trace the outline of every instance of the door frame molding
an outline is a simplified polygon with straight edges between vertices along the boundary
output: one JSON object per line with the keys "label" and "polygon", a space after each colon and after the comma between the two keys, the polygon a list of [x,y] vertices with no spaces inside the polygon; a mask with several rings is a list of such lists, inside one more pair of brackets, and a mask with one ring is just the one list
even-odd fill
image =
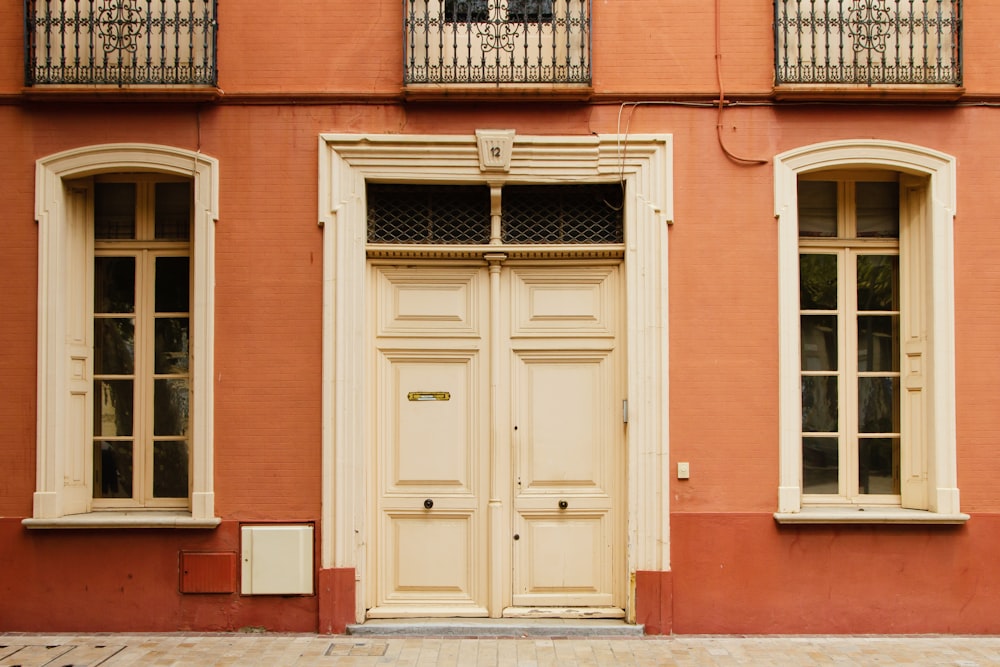
{"label": "door frame molding", "polygon": [[366,417],[367,373],[366,215],[365,182],[525,183],[624,182],[625,188],[624,230],[626,396],[628,400],[625,508],[627,572],[615,573],[627,583],[626,618],[635,620],[635,573],[640,570],[669,571],[669,482],[668,227],[673,218],[672,135],[519,136],[506,129],[511,139],[509,162],[499,169],[482,160],[477,135],[320,134],[319,141],[319,223],[323,230],[322,437],[322,493],[320,559],[322,568],[353,568],[355,572],[355,618],[362,623],[373,574],[366,573],[369,518],[366,460],[370,426]]}

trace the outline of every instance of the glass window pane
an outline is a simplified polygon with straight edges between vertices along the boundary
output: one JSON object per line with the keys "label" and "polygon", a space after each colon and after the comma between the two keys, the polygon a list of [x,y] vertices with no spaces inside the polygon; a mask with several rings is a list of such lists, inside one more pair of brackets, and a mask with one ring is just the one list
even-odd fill
{"label": "glass window pane", "polygon": [[114,436],[131,436],[133,432],[133,381],[128,379],[118,380],[99,380],[94,380],[94,435],[107,437]]}
{"label": "glass window pane", "polygon": [[837,315],[801,315],[801,356],[802,370],[813,371],[838,371]]}
{"label": "glass window pane", "polygon": [[94,373],[100,375],[128,375],[134,373],[135,330],[133,318],[94,318]]}
{"label": "glass window pane", "polygon": [[120,239],[134,239],[136,235],[136,183],[96,183],[94,195],[95,227],[95,239],[99,240]]}
{"label": "glass window pane", "polygon": [[180,312],[187,312],[189,308],[189,257],[156,257],[155,309],[157,313]]}
{"label": "glass window pane", "polygon": [[837,255],[829,254],[801,254],[800,259],[800,306],[802,310],[836,310],[838,306],[837,291]]}
{"label": "glass window pane", "polygon": [[167,240],[189,240],[190,236],[191,216],[191,182],[164,182],[155,184],[155,238]]}
{"label": "glass window pane", "polygon": [[93,498],[132,498],[133,462],[133,442],[120,442],[98,441],[94,443],[94,475]]}
{"label": "glass window pane", "polygon": [[859,311],[895,311],[899,309],[899,257],[894,255],[858,255],[857,260],[857,298]]}
{"label": "glass window pane", "polygon": [[798,201],[799,237],[837,237],[838,233],[837,216],[837,199],[838,183],[833,181],[798,181]]}
{"label": "glass window pane", "polygon": [[155,322],[155,366],[154,373],[159,374],[182,374],[187,373],[189,365],[188,355],[189,337],[189,318],[157,318]]}
{"label": "glass window pane", "polygon": [[466,21],[477,22],[487,21],[489,15],[488,11],[487,0],[445,0],[444,6],[445,18],[445,22],[464,22]]}
{"label": "glass window pane", "polygon": [[802,431],[807,432],[817,432],[834,433],[838,432],[838,388],[836,376],[802,376]]}
{"label": "glass window pane", "polygon": [[886,315],[882,316],[858,316],[858,370],[862,372],[898,372],[900,367],[899,336],[899,315]]}
{"label": "glass window pane", "polygon": [[157,498],[186,498],[189,494],[189,463],[188,442],[182,441],[158,441],[153,443],[153,496]]}
{"label": "glass window pane", "polygon": [[857,182],[856,187],[856,201],[857,237],[894,238],[899,238],[899,184],[895,182]]}
{"label": "glass window pane", "polygon": [[900,438],[861,438],[858,443],[859,453],[859,489],[862,494],[900,494],[899,474],[900,458]]}
{"label": "glass window pane", "polygon": [[154,415],[153,419],[154,435],[161,436],[180,436],[187,435],[189,424],[189,402],[188,381],[184,379],[155,379],[154,384]]}
{"label": "glass window pane", "polygon": [[509,21],[523,22],[552,21],[552,0],[508,0],[508,12],[507,17]]}
{"label": "glass window pane", "polygon": [[95,257],[94,289],[95,290],[94,313],[133,313],[135,305],[135,259],[131,257]]}
{"label": "glass window pane", "polygon": [[838,438],[804,437],[802,441],[802,472],[803,494],[837,494],[839,490],[839,461]]}
{"label": "glass window pane", "polygon": [[898,377],[859,377],[858,382],[858,415],[859,433],[899,433],[899,397],[900,381]]}

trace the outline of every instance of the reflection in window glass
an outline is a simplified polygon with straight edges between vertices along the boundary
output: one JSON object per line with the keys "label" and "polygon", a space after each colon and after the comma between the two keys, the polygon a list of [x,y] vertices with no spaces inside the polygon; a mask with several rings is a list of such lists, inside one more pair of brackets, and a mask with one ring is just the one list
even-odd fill
{"label": "reflection in window glass", "polygon": [[192,199],[191,182],[163,182],[155,184],[155,239],[189,241],[191,224],[191,205]]}
{"label": "reflection in window glass", "polygon": [[[798,185],[799,243],[799,309],[802,464],[802,493],[837,496],[843,502],[856,502],[864,495],[899,495],[900,467],[901,393],[899,213],[899,182],[893,178],[882,181],[864,181],[847,178],[840,180],[801,180]],[[829,497],[815,502],[832,502]]]}
{"label": "reflection in window glass", "polygon": [[862,438],[859,442],[859,489],[862,494],[900,494],[899,465],[900,438],[896,437],[890,438]]}
{"label": "reflection in window glass", "polygon": [[837,198],[838,190],[838,182],[830,181],[800,181],[798,185],[798,207],[799,233],[800,237],[836,237],[838,232]]}
{"label": "reflection in window glass", "polygon": [[899,238],[899,185],[895,182],[857,182],[856,187],[856,201],[857,237],[862,238]]}
{"label": "reflection in window glass", "polygon": [[131,498],[133,494],[133,467],[132,442],[96,441],[94,452],[94,474],[95,478],[94,491],[94,498]]}
{"label": "reflection in window glass", "polygon": [[153,447],[153,496],[157,498],[184,498],[188,496],[189,490],[189,454],[187,441],[157,441]]}
{"label": "reflection in window glass", "polygon": [[96,183],[94,193],[94,211],[95,239],[131,239],[136,238],[136,208],[137,196],[135,183]]}
{"label": "reflection in window glass", "polygon": [[158,180],[150,175],[138,175],[129,183],[95,182],[96,216],[104,220],[96,226],[94,242],[93,384],[93,498],[110,501],[95,504],[95,508],[122,507],[184,507],[189,503],[189,436],[191,429],[191,300],[190,253],[192,185],[189,181]]}
{"label": "reflection in window glass", "polygon": [[838,439],[834,437],[804,437],[802,448],[802,476],[803,492],[807,494],[836,494],[839,490],[839,454]]}
{"label": "reflection in window glass", "polygon": [[838,310],[838,256],[834,254],[801,254],[800,259],[800,309],[805,310]]}

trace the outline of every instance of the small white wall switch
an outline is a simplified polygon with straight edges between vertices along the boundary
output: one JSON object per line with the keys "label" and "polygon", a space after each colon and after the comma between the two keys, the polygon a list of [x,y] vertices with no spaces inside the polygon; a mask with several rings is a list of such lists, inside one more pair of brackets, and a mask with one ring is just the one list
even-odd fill
{"label": "small white wall switch", "polygon": [[690,475],[690,468],[688,462],[677,462],[677,479],[689,479]]}

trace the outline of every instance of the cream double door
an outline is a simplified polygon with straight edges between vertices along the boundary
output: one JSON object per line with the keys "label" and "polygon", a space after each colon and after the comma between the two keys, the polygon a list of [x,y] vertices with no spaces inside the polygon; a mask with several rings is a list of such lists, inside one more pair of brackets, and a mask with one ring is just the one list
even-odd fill
{"label": "cream double door", "polygon": [[624,431],[621,334],[620,262],[514,262],[495,255],[490,263],[370,263],[371,322],[374,330],[372,421],[374,436],[372,483],[375,507],[369,565],[374,570],[366,604],[369,617],[418,616],[490,616],[534,614],[623,615],[625,581],[623,499]]}

